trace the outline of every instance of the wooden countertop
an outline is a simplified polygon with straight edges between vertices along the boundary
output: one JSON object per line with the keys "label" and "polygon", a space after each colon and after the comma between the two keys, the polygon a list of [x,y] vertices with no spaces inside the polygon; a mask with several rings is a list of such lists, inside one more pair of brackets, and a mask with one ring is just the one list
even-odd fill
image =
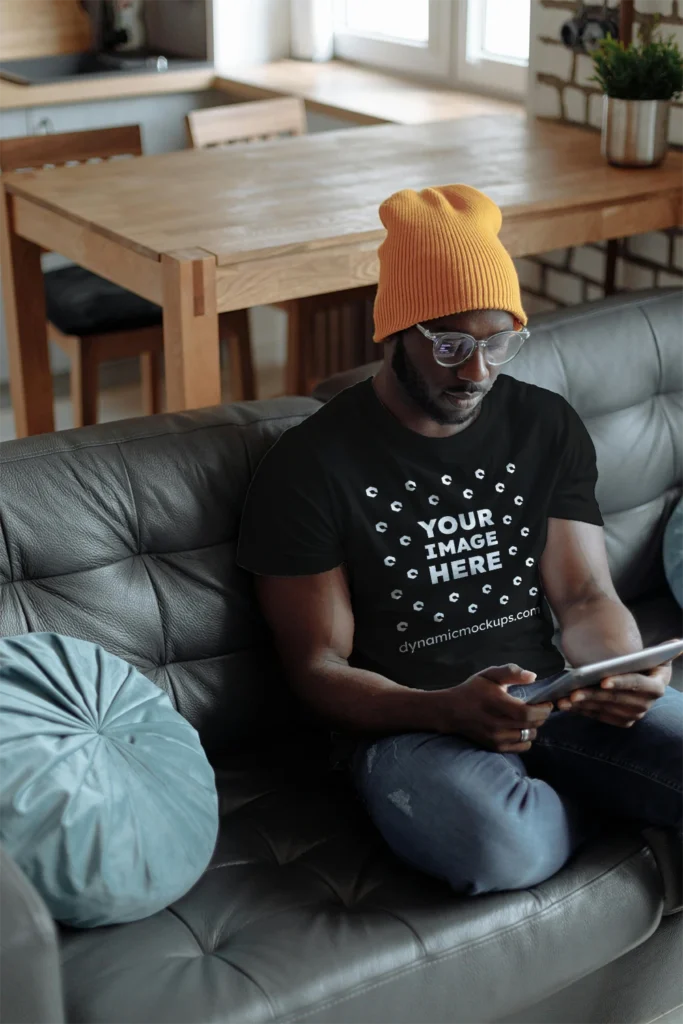
{"label": "wooden countertop", "polygon": [[389,123],[410,124],[483,115],[524,112],[521,104],[410,82],[390,74],[358,67],[337,60],[322,64],[290,60],[283,60],[218,76],[211,68],[155,73],[128,74],[39,85],[19,85],[0,79],[0,110],[6,110],[160,94],[213,90],[225,92],[227,98],[237,100],[272,98],[283,95],[295,95],[304,98],[307,109],[364,125]]}
{"label": "wooden countertop", "polygon": [[151,72],[135,74],[125,73],[98,78],[77,79],[41,85],[20,85],[0,78],[0,111],[50,105],[71,104],[149,95],[204,91],[214,87],[215,73],[213,67],[169,71],[162,73]]}
{"label": "wooden countertop", "polygon": [[286,59],[221,75],[214,86],[242,99],[271,98],[282,95],[296,95],[304,99],[308,109],[362,124],[380,124],[384,123],[413,124],[481,115],[523,113],[523,104],[418,83],[384,72],[360,67],[337,60],[321,63]]}

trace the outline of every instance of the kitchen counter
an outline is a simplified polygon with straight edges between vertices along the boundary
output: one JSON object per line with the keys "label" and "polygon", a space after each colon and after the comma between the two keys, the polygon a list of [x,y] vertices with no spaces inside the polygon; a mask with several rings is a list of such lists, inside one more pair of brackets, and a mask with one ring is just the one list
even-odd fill
{"label": "kitchen counter", "polygon": [[249,100],[271,98],[284,95],[294,95],[303,98],[308,110],[333,116],[360,125],[392,123],[401,124],[417,124],[485,115],[507,114],[520,117],[524,112],[522,101],[506,100],[413,81],[385,71],[363,67],[337,60],[319,63],[288,59],[236,70],[217,79],[214,88],[228,92],[236,99]]}
{"label": "kitchen counter", "polygon": [[133,97],[175,93],[200,92],[214,88],[215,70],[211,67],[162,72],[122,72],[116,75],[104,75],[100,77],[85,77],[81,80],[77,78],[48,84],[20,85],[0,78],[0,110],[6,110],[63,104],[84,103],[99,100],[110,100]]}
{"label": "kitchen counter", "polygon": [[77,103],[164,94],[212,90],[226,93],[226,101],[266,99],[286,95],[296,95],[304,99],[308,110],[333,116],[356,124],[417,123],[493,114],[522,115],[524,106],[518,103],[412,82],[388,73],[359,67],[336,60],[321,64],[291,60],[282,60],[219,75],[211,68],[158,72],[125,73],[42,85],[19,85],[0,79],[0,110]]}

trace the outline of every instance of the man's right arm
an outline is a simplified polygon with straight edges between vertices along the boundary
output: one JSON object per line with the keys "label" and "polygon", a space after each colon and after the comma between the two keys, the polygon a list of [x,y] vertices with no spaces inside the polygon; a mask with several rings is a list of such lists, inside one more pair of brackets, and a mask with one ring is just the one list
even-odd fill
{"label": "man's right arm", "polygon": [[527,705],[508,696],[501,684],[528,683],[532,675],[515,666],[494,666],[450,689],[431,691],[402,686],[377,673],[350,666],[348,662],[353,646],[354,620],[347,580],[343,567],[308,576],[288,577],[256,576],[256,587],[261,607],[274,635],[276,646],[293,689],[322,718],[354,731],[387,734],[411,731],[462,733],[495,750],[526,751],[531,743],[520,743],[520,728],[541,724],[549,712],[549,705]]}
{"label": "man's right arm", "polygon": [[433,693],[400,685],[379,674],[350,666],[348,662],[353,647],[354,621],[347,580],[342,566],[330,571],[308,576],[290,577],[256,577],[257,592],[262,609],[273,632],[277,649],[292,687],[299,696],[323,718],[354,730],[371,732],[432,731],[438,731],[438,713]]}

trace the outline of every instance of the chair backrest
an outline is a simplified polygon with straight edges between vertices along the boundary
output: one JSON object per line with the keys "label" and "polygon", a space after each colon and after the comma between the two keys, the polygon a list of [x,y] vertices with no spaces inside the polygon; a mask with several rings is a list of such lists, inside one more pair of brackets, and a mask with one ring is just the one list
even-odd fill
{"label": "chair backrest", "polygon": [[186,120],[190,140],[192,148],[204,148],[227,145],[237,142],[248,142],[273,138],[283,135],[294,136],[305,134],[307,130],[305,106],[303,100],[295,96],[276,99],[242,103],[193,111],[188,114]]}
{"label": "chair backrest", "polygon": [[25,136],[0,140],[0,171],[4,173],[15,171],[107,160],[116,157],[142,155],[141,133],[138,124],[111,128],[74,132]]}

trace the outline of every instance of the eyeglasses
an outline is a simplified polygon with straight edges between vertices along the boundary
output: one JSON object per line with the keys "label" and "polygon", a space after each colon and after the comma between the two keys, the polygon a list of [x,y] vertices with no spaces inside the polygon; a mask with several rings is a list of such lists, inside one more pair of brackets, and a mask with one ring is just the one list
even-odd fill
{"label": "eyeglasses", "polygon": [[501,365],[513,359],[519,352],[523,344],[530,337],[530,332],[525,328],[498,332],[486,339],[478,341],[468,334],[457,332],[432,332],[418,322],[416,326],[422,335],[432,342],[434,360],[440,365],[446,367],[454,367],[467,361],[477,349],[481,348],[484,353],[484,358],[489,365]]}

